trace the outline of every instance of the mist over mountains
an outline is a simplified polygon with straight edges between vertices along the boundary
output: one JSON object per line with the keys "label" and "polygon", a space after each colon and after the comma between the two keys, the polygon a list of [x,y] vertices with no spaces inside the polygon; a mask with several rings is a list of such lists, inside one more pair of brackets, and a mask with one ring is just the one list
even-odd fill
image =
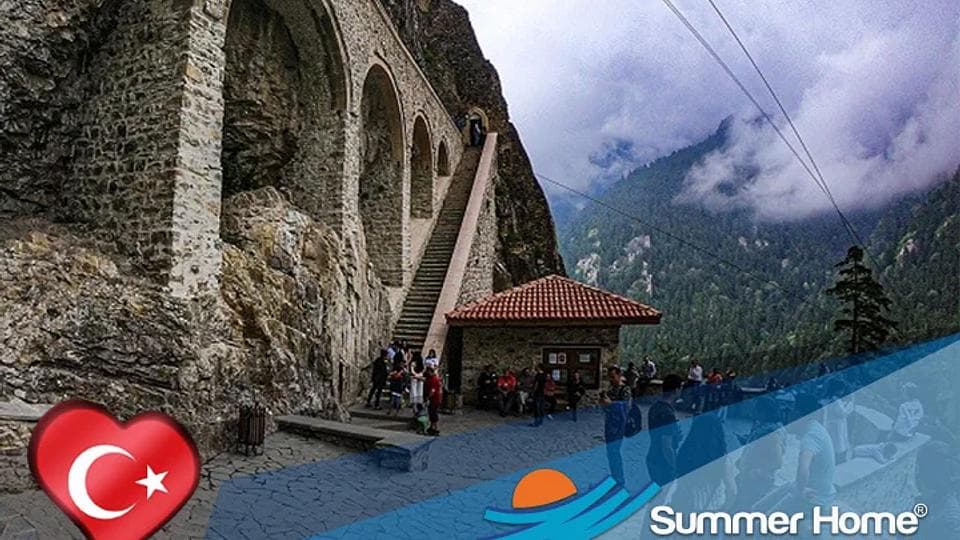
{"label": "mist over mountains", "polygon": [[[764,172],[751,166],[735,166],[710,185],[710,194],[691,193],[691,181],[702,187],[704,168],[739,144],[737,132],[750,128],[728,118],[705,140],[647,164],[594,195],[604,204],[597,204],[570,197],[552,197],[559,238],[568,271],[573,277],[651,304],[666,312],[660,327],[632,328],[624,332],[624,358],[635,360],[648,353],[667,365],[697,358],[709,366],[730,366],[745,370],[764,369],[843,352],[844,339],[832,331],[832,320],[840,306],[821,292],[834,282],[834,266],[854,241],[844,231],[836,213],[822,212],[799,219],[775,220],[751,206],[732,202]],[[960,172],[915,180],[932,188],[845,213],[868,246],[872,266],[894,301],[894,318],[900,322],[899,340],[917,339],[960,329],[960,315],[958,254],[960,250]],[[632,216],[627,217],[602,205],[607,204]]]}

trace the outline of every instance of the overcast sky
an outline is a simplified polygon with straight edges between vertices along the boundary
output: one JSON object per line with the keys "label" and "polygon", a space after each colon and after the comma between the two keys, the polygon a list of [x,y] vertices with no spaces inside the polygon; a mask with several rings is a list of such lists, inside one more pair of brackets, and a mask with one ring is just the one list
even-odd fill
{"label": "overcast sky", "polygon": [[[511,113],[538,172],[580,188],[617,177],[641,164],[707,137],[727,115],[735,115],[734,143],[725,151],[711,156],[687,177],[686,199],[716,208],[749,207],[764,219],[793,219],[829,210],[829,202],[769,127],[747,122],[759,113],[660,0],[458,0],[467,7],[485,55],[497,66]],[[894,1],[879,0],[716,0],[779,94],[809,146],[839,204],[845,209],[881,204],[902,193],[927,188],[938,174],[955,170],[960,161],[960,5],[957,0]],[[770,114],[777,108],[745,57],[705,0],[680,0],[676,4],[713,45]],[[758,172],[755,181],[735,191],[715,189],[744,167]]]}

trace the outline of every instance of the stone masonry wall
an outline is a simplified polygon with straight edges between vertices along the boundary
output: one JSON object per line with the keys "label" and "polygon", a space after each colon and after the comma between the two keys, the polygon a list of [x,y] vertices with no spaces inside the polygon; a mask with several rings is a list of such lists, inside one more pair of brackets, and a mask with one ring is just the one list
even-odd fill
{"label": "stone masonry wall", "polygon": [[601,347],[600,369],[619,363],[619,327],[520,327],[498,326],[494,327],[468,327],[463,330],[462,373],[462,391],[468,400],[476,400],[476,385],[479,374],[485,365],[492,364],[500,373],[509,368],[518,371],[525,367],[531,367],[542,363],[542,347],[558,345],[593,346]]}
{"label": "stone masonry wall", "polygon": [[168,4],[143,0],[107,3],[98,16],[110,21],[103,41],[87,53],[89,58],[77,75],[85,98],[70,122],[78,127],[78,136],[72,140],[71,160],[62,194],[66,220],[89,223],[106,234],[105,239],[119,245],[123,251],[137,254],[136,259],[148,273],[166,274],[171,264],[173,233],[169,220],[174,206],[174,179],[178,165],[181,85],[184,62],[182,57],[170,52],[182,50],[188,34],[188,11]]}

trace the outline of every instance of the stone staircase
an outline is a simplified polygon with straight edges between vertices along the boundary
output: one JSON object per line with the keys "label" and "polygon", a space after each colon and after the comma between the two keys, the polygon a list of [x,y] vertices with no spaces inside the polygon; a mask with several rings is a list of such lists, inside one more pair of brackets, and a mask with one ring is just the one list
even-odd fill
{"label": "stone staircase", "polygon": [[413,283],[405,299],[401,314],[394,331],[394,338],[407,341],[414,350],[421,349],[426,338],[437,304],[459,234],[466,207],[469,200],[481,152],[479,148],[465,148],[457,173],[452,179],[436,224],[414,278]]}

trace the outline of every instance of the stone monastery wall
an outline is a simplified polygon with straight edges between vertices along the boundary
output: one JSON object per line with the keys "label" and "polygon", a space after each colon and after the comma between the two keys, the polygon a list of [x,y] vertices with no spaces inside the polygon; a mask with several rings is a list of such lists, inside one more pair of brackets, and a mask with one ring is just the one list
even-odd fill
{"label": "stone monastery wall", "polygon": [[[102,2],[100,7],[61,13],[67,31],[89,35],[74,72],[49,81],[81,96],[47,126],[51,140],[59,137],[62,159],[34,177],[3,178],[3,185],[25,199],[43,190],[57,218],[85,223],[101,233],[100,238],[132,256],[134,264],[178,296],[189,297],[217,290],[221,263],[220,218],[222,196],[273,185],[298,207],[362,249],[376,237],[377,250],[371,257],[383,282],[394,287],[409,284],[415,267],[410,248],[410,218],[432,218],[439,209],[438,153],[448,160],[440,169],[455,169],[462,152],[461,134],[396,33],[381,5],[374,0],[127,0]],[[61,185],[39,188],[51,173],[63,175]],[[55,40],[40,45],[54,51]]]}
{"label": "stone monastery wall", "polygon": [[[398,36],[378,0],[21,0],[3,13],[11,23],[0,28],[0,289],[0,401],[44,405],[72,398],[90,398],[125,418],[144,410],[166,410],[189,428],[206,456],[227,446],[234,435],[238,402],[255,397],[274,415],[296,412],[338,419],[362,393],[369,374],[361,370],[387,340],[451,181],[463,154],[462,134]],[[487,204],[474,262],[484,265],[470,281],[489,290],[496,242],[495,205]]]}

